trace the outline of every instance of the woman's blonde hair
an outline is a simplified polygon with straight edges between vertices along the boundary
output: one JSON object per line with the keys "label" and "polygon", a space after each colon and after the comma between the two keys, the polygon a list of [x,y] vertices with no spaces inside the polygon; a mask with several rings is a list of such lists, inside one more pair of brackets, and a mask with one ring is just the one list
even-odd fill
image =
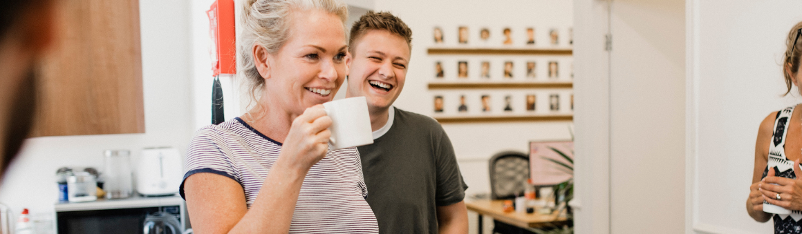
{"label": "woman's blonde hair", "polygon": [[[799,70],[800,62],[800,56],[802,56],[802,48],[801,44],[802,40],[797,40],[797,36],[802,37],[802,35],[798,35],[801,28],[802,30],[802,22],[799,22],[790,30],[786,39],[786,51],[784,60],[782,68],[787,88],[787,92],[783,95],[790,93],[792,86],[792,79],[793,73],[795,73]],[[792,74],[789,74],[788,70],[790,70]],[[794,45],[795,42],[798,45]]]}
{"label": "woman's blonde hair", "polygon": [[257,70],[252,56],[253,46],[258,45],[263,47],[271,54],[278,52],[288,39],[291,33],[290,29],[289,14],[294,11],[319,10],[336,15],[340,18],[344,29],[348,14],[347,5],[339,0],[246,0],[242,14],[241,22],[242,30],[240,36],[240,70],[245,79],[244,84],[248,91],[250,100],[247,109],[251,109],[253,103],[258,101],[265,82]]}

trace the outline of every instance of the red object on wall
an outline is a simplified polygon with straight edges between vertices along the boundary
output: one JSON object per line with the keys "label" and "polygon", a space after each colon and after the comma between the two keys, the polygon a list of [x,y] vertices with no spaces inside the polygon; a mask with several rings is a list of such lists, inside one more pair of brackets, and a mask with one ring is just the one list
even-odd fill
{"label": "red object on wall", "polygon": [[207,14],[210,20],[210,35],[214,44],[214,49],[212,49],[212,69],[215,77],[221,74],[236,74],[236,44],[235,27],[234,4],[234,0],[216,0],[211,6]]}

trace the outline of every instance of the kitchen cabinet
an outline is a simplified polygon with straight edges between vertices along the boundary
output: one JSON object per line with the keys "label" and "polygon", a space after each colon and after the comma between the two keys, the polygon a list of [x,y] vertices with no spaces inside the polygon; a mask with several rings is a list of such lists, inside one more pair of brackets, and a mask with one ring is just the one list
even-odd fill
{"label": "kitchen cabinet", "polygon": [[139,133],[145,132],[140,33],[139,4],[138,0],[117,0],[113,1],[91,0],[60,0],[57,7],[56,38],[53,48],[45,58],[40,69],[37,87],[37,104],[36,122],[31,136],[52,136]]}

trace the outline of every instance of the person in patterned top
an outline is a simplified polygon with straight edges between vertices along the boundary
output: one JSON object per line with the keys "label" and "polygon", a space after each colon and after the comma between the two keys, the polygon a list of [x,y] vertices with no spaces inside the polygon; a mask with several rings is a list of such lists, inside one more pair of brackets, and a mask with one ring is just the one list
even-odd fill
{"label": "person in patterned top", "polygon": [[[770,114],[761,122],[757,137],[755,151],[755,162],[753,172],[753,178],[746,206],[748,214],[755,220],[759,222],[766,222],[773,219],[775,233],[802,233],[802,180],[798,180],[802,175],[799,165],[802,154],[802,111],[793,111],[802,105],[795,105]],[[791,92],[793,86],[800,87],[800,56],[802,56],[802,39],[802,22],[799,22],[791,29],[786,38],[786,49],[784,61],[782,66],[787,89],[786,95]],[[777,214],[764,212],[764,207],[769,210],[783,208],[790,211]],[[770,159],[775,165],[782,165],[782,168],[776,166],[768,167]]]}

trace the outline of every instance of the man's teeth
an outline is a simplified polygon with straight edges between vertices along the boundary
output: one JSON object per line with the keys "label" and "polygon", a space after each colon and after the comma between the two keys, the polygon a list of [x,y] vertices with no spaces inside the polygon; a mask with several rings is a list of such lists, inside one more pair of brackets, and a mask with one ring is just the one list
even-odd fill
{"label": "man's teeth", "polygon": [[370,84],[373,85],[386,89],[388,89],[389,90],[392,86],[388,84],[383,83],[375,81],[369,81]]}
{"label": "man's teeth", "polygon": [[308,88],[306,89],[312,92],[316,93],[320,95],[325,96],[329,95],[331,92],[331,90],[329,89],[324,89],[312,88]]}

